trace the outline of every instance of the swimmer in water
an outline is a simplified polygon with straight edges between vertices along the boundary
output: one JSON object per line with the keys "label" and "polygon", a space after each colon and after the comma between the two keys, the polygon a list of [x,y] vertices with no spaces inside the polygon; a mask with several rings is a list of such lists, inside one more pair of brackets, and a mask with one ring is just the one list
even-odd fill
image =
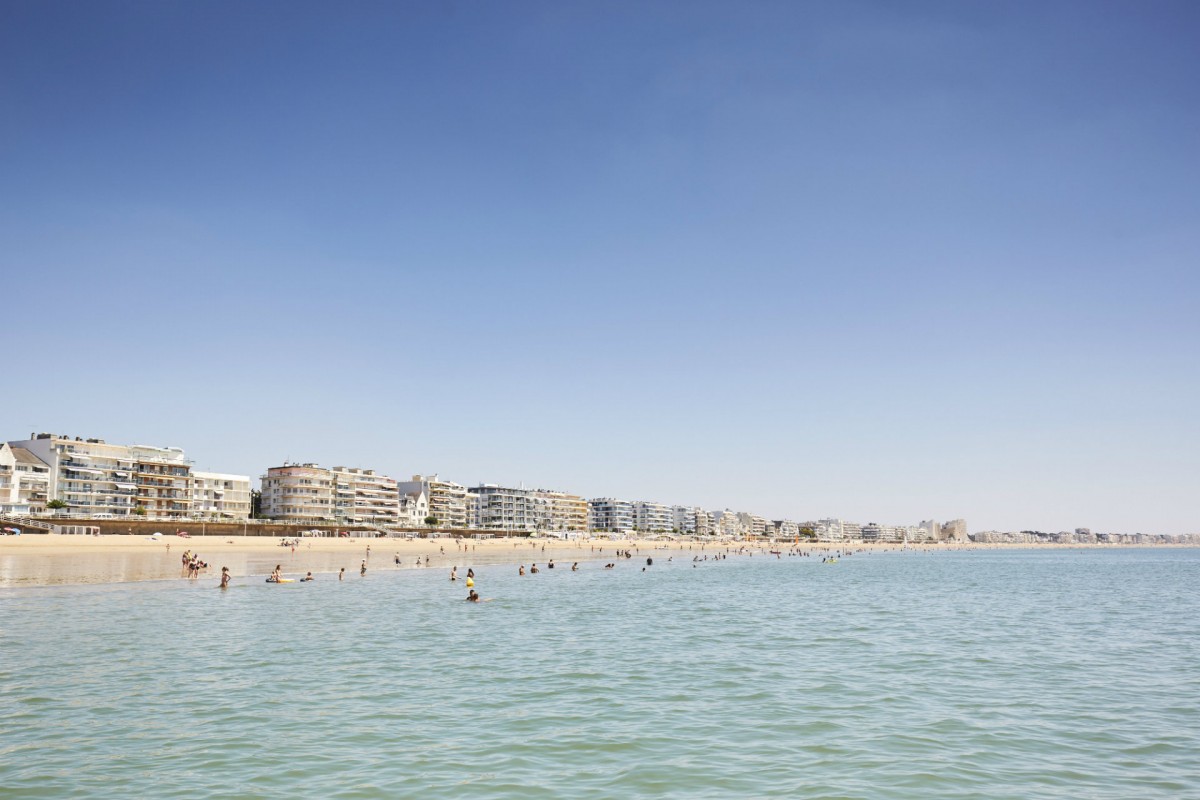
{"label": "swimmer in water", "polygon": [[345,568],[343,567],[342,567],[339,572],[339,581],[345,580],[344,579]]}
{"label": "swimmer in water", "polygon": [[367,569],[366,562],[367,561],[363,560],[361,565],[360,572],[360,577],[365,577]]}
{"label": "swimmer in water", "polygon": [[457,566],[453,567],[452,566],[452,570],[450,574],[450,581],[457,581]]}
{"label": "swimmer in water", "polygon": [[519,575],[524,577],[525,573],[525,569],[524,565],[520,565],[519,570]]}
{"label": "swimmer in water", "polygon": [[474,571],[473,573],[473,568],[468,568],[467,575],[468,578],[474,578],[475,576]]}
{"label": "swimmer in water", "polygon": [[533,574],[539,573],[539,570],[535,563],[531,567],[530,573]]}
{"label": "swimmer in water", "polygon": [[472,589],[467,596],[466,600],[470,602],[480,602],[480,598],[476,591]]}
{"label": "swimmer in water", "polygon": [[578,569],[578,562],[574,562],[571,569],[573,571],[577,571]]}
{"label": "swimmer in water", "polygon": [[301,579],[301,582],[309,582],[315,580],[310,570],[305,577]]}
{"label": "swimmer in water", "polygon": [[228,567],[222,567],[221,579],[219,588],[224,589],[229,588],[231,577]]}
{"label": "swimmer in water", "polygon": [[274,570],[273,570],[269,579],[272,582],[279,582],[282,577],[281,569],[281,565],[277,564]]}

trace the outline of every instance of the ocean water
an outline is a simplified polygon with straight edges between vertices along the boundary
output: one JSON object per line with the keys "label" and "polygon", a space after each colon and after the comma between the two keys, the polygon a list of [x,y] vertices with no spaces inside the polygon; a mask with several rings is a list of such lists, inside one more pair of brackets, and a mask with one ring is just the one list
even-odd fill
{"label": "ocean water", "polygon": [[852,555],[830,566],[812,558],[735,557],[693,565],[686,551],[643,553],[606,571],[598,561],[518,578],[515,566],[483,566],[476,587],[490,602],[471,605],[443,570],[380,572],[277,586],[244,577],[224,593],[210,580],[0,590],[0,797],[215,797],[626,798],[630,797],[977,798],[1197,798],[1200,790],[1200,550],[1130,549],[871,553]]}

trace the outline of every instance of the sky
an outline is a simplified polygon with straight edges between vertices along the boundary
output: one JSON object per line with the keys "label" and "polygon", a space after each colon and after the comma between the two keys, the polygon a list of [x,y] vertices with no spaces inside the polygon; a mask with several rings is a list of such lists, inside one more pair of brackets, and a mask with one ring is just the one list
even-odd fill
{"label": "sky", "polygon": [[806,520],[827,517],[896,524],[964,517],[970,529],[1200,533],[1200,6],[1190,2],[354,2],[23,2],[0,1],[0,288],[6,333],[0,367],[0,436],[13,441],[39,431],[185,448],[196,469],[257,475],[285,460],[372,468],[399,478],[433,472],[467,485],[495,482]]}

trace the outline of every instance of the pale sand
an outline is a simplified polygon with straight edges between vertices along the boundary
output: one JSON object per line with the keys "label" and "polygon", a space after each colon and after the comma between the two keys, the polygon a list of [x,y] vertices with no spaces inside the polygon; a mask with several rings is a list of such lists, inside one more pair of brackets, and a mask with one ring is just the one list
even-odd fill
{"label": "pale sand", "polygon": [[282,547],[276,537],[194,536],[187,538],[165,536],[155,540],[143,536],[109,535],[95,537],[52,534],[27,534],[0,538],[0,587],[174,579],[183,577],[182,556],[186,550],[197,554],[211,566],[198,580],[215,582],[222,566],[228,566],[235,577],[268,575],[277,563],[288,577],[300,577],[310,570],[316,575],[335,575],[341,567],[357,579],[361,563],[366,559],[369,572],[399,569],[442,569],[448,577],[450,568],[457,565],[460,579],[465,578],[467,567],[496,569],[500,565],[538,564],[543,570],[552,558],[558,568],[570,568],[571,562],[616,558],[616,551],[627,549],[644,558],[668,550],[701,553],[739,546],[725,542],[677,543],[591,539],[568,541],[553,539],[496,539],[486,540],[359,538],[303,537],[295,547]]}

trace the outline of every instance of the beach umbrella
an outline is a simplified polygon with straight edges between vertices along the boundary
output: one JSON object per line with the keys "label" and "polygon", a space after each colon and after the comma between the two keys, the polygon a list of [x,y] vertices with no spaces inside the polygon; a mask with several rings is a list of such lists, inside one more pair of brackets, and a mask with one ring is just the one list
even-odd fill
{"label": "beach umbrella", "polygon": [[164,535],[160,532],[155,532],[152,534],[150,534],[154,537],[160,537]]}

